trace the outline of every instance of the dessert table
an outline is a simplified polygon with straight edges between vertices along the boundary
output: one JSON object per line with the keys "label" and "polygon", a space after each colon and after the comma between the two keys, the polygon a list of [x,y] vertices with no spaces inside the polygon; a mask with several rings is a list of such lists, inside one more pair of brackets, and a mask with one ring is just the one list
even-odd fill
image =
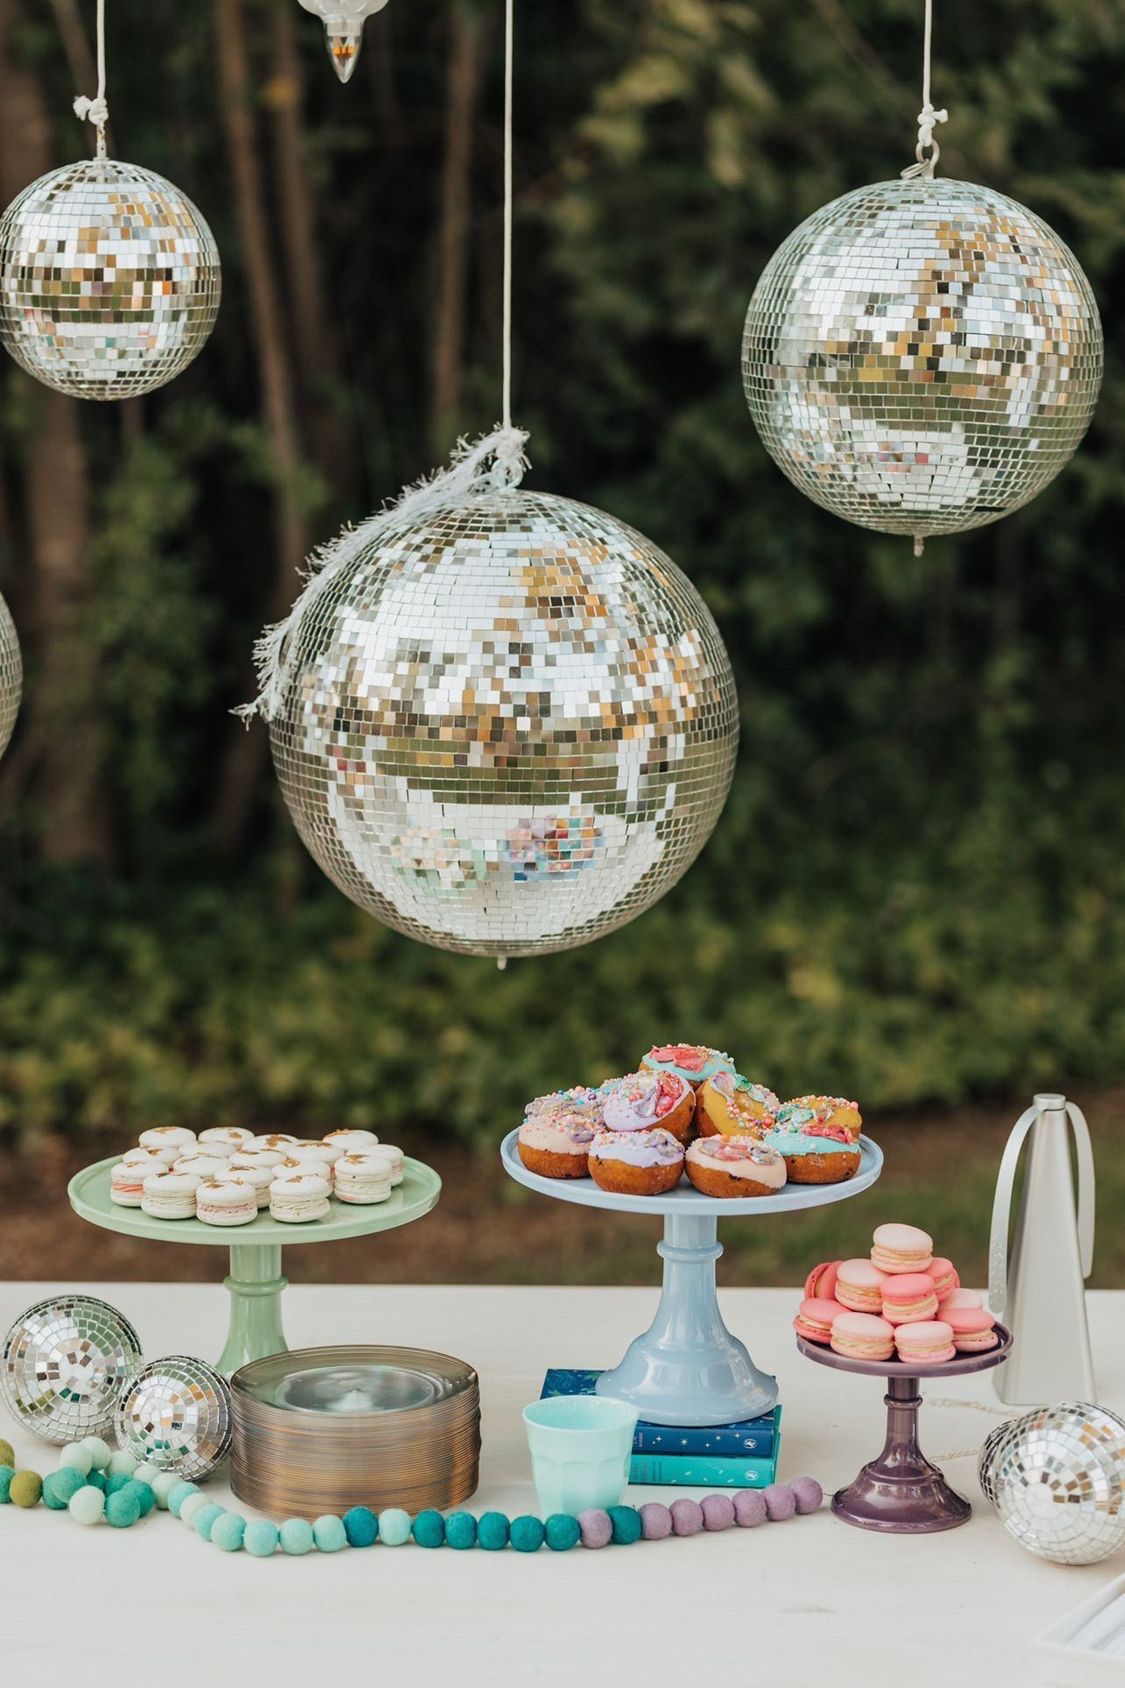
{"label": "dessert table", "polygon": [[[307,1683],[321,1668],[337,1682],[374,1671],[385,1680],[454,1681],[466,1688],[516,1682],[546,1688],[615,1681],[661,1688],[730,1676],[779,1688],[947,1688],[952,1677],[1007,1688],[1083,1688],[1115,1679],[1112,1666],[1068,1660],[1035,1644],[1039,1634],[1125,1566],[1119,1557],[1091,1567],[1062,1567],[1035,1560],[1008,1537],[978,1492],[974,1459],[942,1457],[977,1446],[998,1418],[928,1402],[922,1410],[926,1451],[975,1510],[963,1529],[913,1538],[848,1528],[829,1513],[691,1539],[565,1554],[430,1553],[414,1547],[265,1561],[220,1553],[164,1514],[128,1531],[89,1531],[43,1509],[0,1508],[5,1680],[31,1683],[51,1661],[51,1624],[65,1623],[72,1664],[88,1688],[119,1681],[130,1660],[165,1688],[197,1688],[201,1670],[224,1684],[268,1680],[274,1688]],[[349,1286],[294,1286],[286,1297],[289,1345],[404,1342],[470,1360],[480,1371],[484,1439],[481,1486],[471,1510],[537,1511],[520,1416],[549,1367],[612,1364],[653,1312],[652,1289]],[[810,1472],[830,1491],[850,1481],[881,1437],[884,1383],[810,1364],[797,1350],[790,1326],[800,1290],[722,1290],[722,1312],[732,1333],[753,1333],[756,1350],[778,1377],[784,1416],[780,1478]],[[122,1308],[138,1329],[146,1355],[210,1352],[226,1292],[218,1285],[94,1284],[81,1286]],[[1125,1292],[1103,1291],[1088,1298],[1100,1401],[1119,1411],[1125,1404]],[[0,1285],[2,1329],[32,1301],[74,1285],[21,1281]],[[997,1406],[988,1374],[951,1378],[925,1393]],[[17,1430],[4,1416],[0,1434],[13,1440],[19,1463],[53,1470],[57,1452]],[[643,1488],[625,1494],[634,1503],[703,1492]],[[208,1485],[220,1502],[231,1502],[220,1477]]]}

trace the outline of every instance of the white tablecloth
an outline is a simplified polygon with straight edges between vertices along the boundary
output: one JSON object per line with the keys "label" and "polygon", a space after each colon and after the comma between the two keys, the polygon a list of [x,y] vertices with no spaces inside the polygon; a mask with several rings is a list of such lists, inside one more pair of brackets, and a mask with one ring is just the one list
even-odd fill
{"label": "white tablecloth", "polygon": [[[1068,1662],[1035,1644],[1044,1629],[1125,1565],[1067,1568],[1036,1561],[1009,1538],[978,1493],[973,1458],[941,1461],[941,1455],[975,1447],[997,1420],[980,1412],[933,1406],[922,1412],[922,1446],[976,1509],[967,1526],[929,1538],[885,1537],[845,1526],[827,1512],[777,1525],[618,1549],[530,1555],[381,1550],[263,1561],[220,1553],[162,1513],[129,1531],[87,1530],[43,1509],[0,1508],[0,1682],[11,1683],[146,1681],[156,1688],[391,1681],[465,1688],[660,1688],[721,1681],[773,1688],[950,1688],[1083,1688],[1118,1676],[1111,1666]],[[654,1312],[656,1291],[637,1289],[323,1286],[288,1290],[285,1327],[291,1347],[337,1342],[397,1342],[449,1352],[473,1362],[481,1376],[484,1444],[481,1485],[472,1510],[536,1511],[520,1415],[549,1365],[597,1366],[615,1362]],[[811,1472],[831,1493],[881,1447],[884,1418],[879,1380],[842,1375],[801,1358],[789,1330],[798,1291],[734,1290],[721,1294],[727,1323],[779,1379],[784,1410],[781,1477]],[[223,1343],[227,1297],[218,1285],[84,1285],[123,1309],[137,1326],[147,1357],[178,1351],[214,1359]],[[1100,1399],[1119,1410],[1125,1401],[1125,1292],[1094,1292],[1089,1299]],[[0,1331],[29,1303],[66,1285],[9,1283],[0,1286]],[[52,1470],[55,1453],[0,1419],[21,1463]],[[997,1405],[988,1374],[942,1383],[934,1393]],[[695,1491],[645,1489],[627,1493],[633,1503]]]}

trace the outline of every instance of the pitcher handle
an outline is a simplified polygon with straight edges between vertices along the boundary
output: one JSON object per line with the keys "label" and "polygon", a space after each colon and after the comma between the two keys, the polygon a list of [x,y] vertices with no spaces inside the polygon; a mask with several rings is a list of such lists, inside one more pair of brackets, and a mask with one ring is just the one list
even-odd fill
{"label": "pitcher handle", "polygon": [[1086,1119],[1078,1106],[1068,1101],[1067,1112],[1074,1135],[1078,1189],[1078,1236],[1082,1277],[1087,1279],[1092,1271],[1095,1225],[1095,1180],[1092,1147]]}
{"label": "pitcher handle", "polygon": [[1011,1209],[1016,1173],[1022,1147],[1041,1110],[1033,1104],[1019,1118],[1012,1129],[1002,1156],[994,1199],[990,1238],[988,1303],[996,1318],[1004,1317],[1007,1301],[1007,1277],[1008,1243]]}

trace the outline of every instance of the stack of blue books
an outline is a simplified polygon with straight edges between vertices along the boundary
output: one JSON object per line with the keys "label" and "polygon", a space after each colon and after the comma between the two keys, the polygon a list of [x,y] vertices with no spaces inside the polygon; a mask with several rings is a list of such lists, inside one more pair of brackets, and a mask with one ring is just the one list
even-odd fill
{"label": "stack of blue books", "polygon": [[[629,1479],[632,1484],[707,1487],[764,1488],[775,1481],[780,1444],[781,1404],[769,1413],[753,1419],[711,1427],[676,1427],[637,1421]],[[594,1393],[599,1370],[548,1369],[541,1393],[543,1397]]]}

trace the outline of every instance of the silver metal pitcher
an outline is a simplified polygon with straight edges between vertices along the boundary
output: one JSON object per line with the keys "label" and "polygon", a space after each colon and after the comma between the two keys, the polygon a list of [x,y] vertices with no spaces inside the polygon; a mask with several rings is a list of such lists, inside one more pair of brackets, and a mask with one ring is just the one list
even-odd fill
{"label": "silver metal pitcher", "polygon": [[[1006,1403],[1028,1405],[1076,1399],[1097,1400],[1086,1312],[1084,1283],[1093,1265],[1095,1178],[1089,1130],[1081,1110],[1058,1093],[1039,1094],[1013,1127],[1001,1161],[993,1209],[989,1266],[989,1302],[992,1312],[1013,1331],[1013,1345],[1009,1358],[992,1372],[997,1393]],[[1025,1141],[1027,1148],[1023,1185],[1009,1261],[1009,1227],[1017,1167]],[[1076,1209],[1070,1147],[1073,1133],[1078,1186]]]}

